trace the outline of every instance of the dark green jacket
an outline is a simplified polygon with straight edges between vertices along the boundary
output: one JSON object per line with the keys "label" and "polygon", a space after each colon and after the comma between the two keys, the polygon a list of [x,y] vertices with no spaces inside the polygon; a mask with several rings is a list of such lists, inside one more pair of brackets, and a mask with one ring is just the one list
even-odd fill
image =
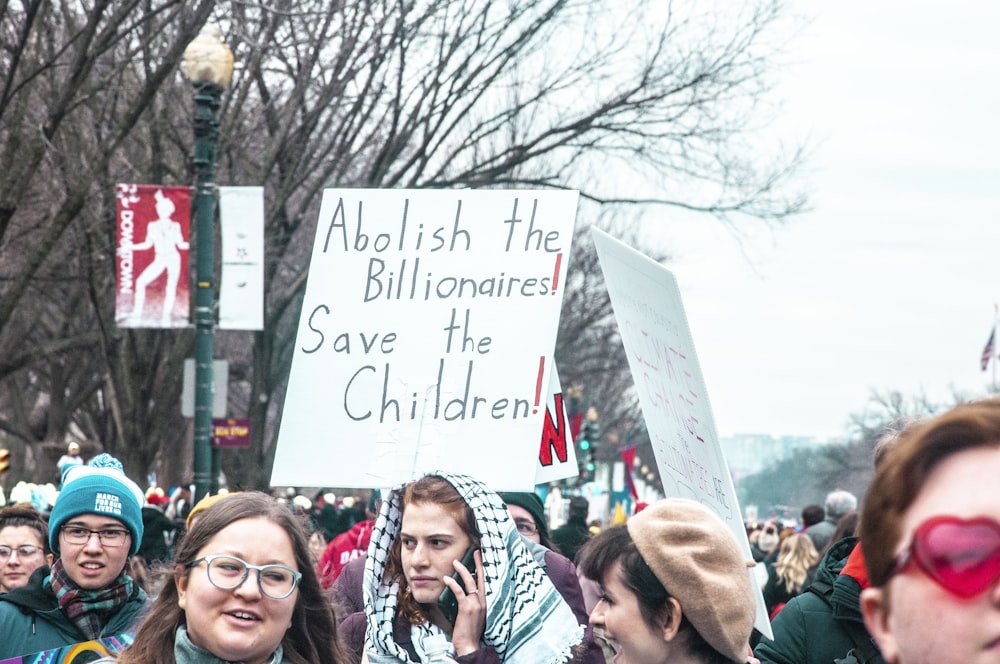
{"label": "dark green jacket", "polygon": [[[34,653],[90,640],[73,624],[59,608],[57,600],[49,584],[44,582],[49,574],[48,567],[43,566],[33,573],[27,586],[0,595],[0,660]],[[145,612],[148,596],[136,585],[133,594],[123,606],[107,620],[101,636],[113,636],[125,633],[134,634]]]}
{"label": "dark green jacket", "polygon": [[[860,609],[861,586],[856,579],[840,573],[858,540],[854,538],[845,538],[834,544],[820,562],[810,591],[805,591],[790,600],[772,622],[773,640],[763,637],[753,652],[762,664],[831,664],[838,662],[845,664],[882,661],[871,657],[877,653],[866,631]],[[862,653],[857,642],[863,641],[869,655]],[[825,600],[817,589],[830,589]],[[847,655],[855,650],[853,658]]]}

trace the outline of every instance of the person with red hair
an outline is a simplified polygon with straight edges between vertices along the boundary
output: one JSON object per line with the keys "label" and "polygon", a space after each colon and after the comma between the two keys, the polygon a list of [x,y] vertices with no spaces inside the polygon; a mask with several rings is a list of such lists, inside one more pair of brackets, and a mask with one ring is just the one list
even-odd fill
{"label": "person with red hair", "polygon": [[533,556],[501,497],[471,476],[440,472],[427,475],[392,490],[383,502],[367,555],[363,582],[364,612],[352,614],[341,620],[345,641],[354,654],[374,662],[424,662],[435,640],[445,636],[455,657],[469,664],[554,664],[567,661],[583,661],[585,629]]}
{"label": "person with red hair", "polygon": [[991,398],[960,405],[903,433],[898,443],[888,451],[867,492],[860,519],[860,538],[870,586],[861,593],[861,606],[865,622],[887,661],[894,664],[983,664],[1000,662],[1000,495],[996,490],[996,479],[1000,474],[1000,398]]}

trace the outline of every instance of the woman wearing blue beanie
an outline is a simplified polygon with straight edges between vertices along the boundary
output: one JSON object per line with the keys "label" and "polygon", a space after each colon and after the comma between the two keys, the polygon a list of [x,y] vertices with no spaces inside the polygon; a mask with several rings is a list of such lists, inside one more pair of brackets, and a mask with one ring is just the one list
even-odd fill
{"label": "woman wearing blue beanie", "polygon": [[26,655],[105,637],[122,637],[128,643],[137,628],[148,597],[128,574],[127,559],[138,550],[143,531],[141,512],[144,496],[137,485],[125,475],[121,463],[109,454],[100,454],[87,465],[68,466],[62,476],[62,489],[49,516],[49,540],[55,559],[51,567],[41,567],[34,572],[27,585],[0,596],[0,660]]}

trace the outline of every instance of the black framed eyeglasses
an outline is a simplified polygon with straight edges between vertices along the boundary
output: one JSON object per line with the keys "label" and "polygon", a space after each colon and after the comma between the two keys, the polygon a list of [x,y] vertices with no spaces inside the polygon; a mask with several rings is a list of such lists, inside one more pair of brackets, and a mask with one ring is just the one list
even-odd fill
{"label": "black framed eyeglasses", "polygon": [[515,524],[519,533],[525,535],[532,535],[538,532],[537,528],[533,520],[519,519],[515,519]]}
{"label": "black framed eyeglasses", "polygon": [[189,562],[185,567],[192,568],[205,561],[209,581],[216,587],[223,590],[232,590],[242,585],[247,578],[250,570],[256,570],[258,587],[265,596],[274,599],[285,599],[291,595],[302,578],[302,573],[284,565],[272,564],[259,566],[250,564],[238,557],[225,555],[210,555]]}
{"label": "black framed eyeglasses", "polygon": [[97,535],[102,545],[109,547],[119,547],[125,544],[130,534],[128,530],[118,529],[112,529],[92,530],[81,526],[73,525],[64,525],[61,529],[62,534],[68,543],[78,545],[84,545],[88,543],[92,535]]}

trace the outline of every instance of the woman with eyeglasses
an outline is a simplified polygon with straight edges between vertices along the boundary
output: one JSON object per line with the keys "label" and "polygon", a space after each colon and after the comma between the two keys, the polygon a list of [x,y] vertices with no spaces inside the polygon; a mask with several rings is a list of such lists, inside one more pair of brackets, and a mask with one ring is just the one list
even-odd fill
{"label": "woman with eyeglasses", "polygon": [[39,568],[24,586],[0,595],[0,659],[12,658],[106,637],[127,641],[135,631],[147,605],[147,596],[128,574],[127,559],[137,551],[143,533],[141,507],[144,497],[138,486],[125,475],[119,460],[101,453],[87,465],[70,465],[63,474],[62,488],[49,517],[48,540],[55,558],[50,568]]}
{"label": "woman with eyeglasses", "polygon": [[174,557],[173,574],[158,596],[149,615],[132,643],[118,658],[120,664],[222,664],[229,661],[247,664],[339,664],[349,662],[340,645],[334,613],[322,590],[309,555],[307,525],[274,498],[259,492],[234,493],[202,509],[183,539]]}
{"label": "woman with eyeglasses", "polygon": [[551,538],[544,512],[544,505],[538,495],[532,492],[501,492],[500,496],[507,505],[519,534],[526,539],[541,545],[552,551],[561,553]]}
{"label": "woman with eyeglasses", "polygon": [[992,398],[963,404],[903,432],[897,443],[886,453],[867,492],[860,517],[860,540],[870,586],[861,593],[861,606],[866,625],[889,663],[979,664],[1000,662],[1000,494],[995,486],[1000,472],[1000,399]]}
{"label": "woman with eyeglasses", "polygon": [[[589,612],[598,601],[600,593],[598,584],[578,574],[577,568],[572,561],[562,555],[550,536],[544,510],[544,504],[535,492],[501,492],[500,496],[507,505],[518,531],[522,538],[534,544],[529,544],[529,549],[536,560],[546,571],[553,583],[581,621],[586,623]],[[590,642],[591,638],[589,631],[586,641]]]}
{"label": "woman with eyeglasses", "polygon": [[52,563],[52,556],[48,546],[48,527],[41,515],[34,507],[28,504],[16,504],[0,509],[0,594],[28,584],[29,578],[36,569]]}

